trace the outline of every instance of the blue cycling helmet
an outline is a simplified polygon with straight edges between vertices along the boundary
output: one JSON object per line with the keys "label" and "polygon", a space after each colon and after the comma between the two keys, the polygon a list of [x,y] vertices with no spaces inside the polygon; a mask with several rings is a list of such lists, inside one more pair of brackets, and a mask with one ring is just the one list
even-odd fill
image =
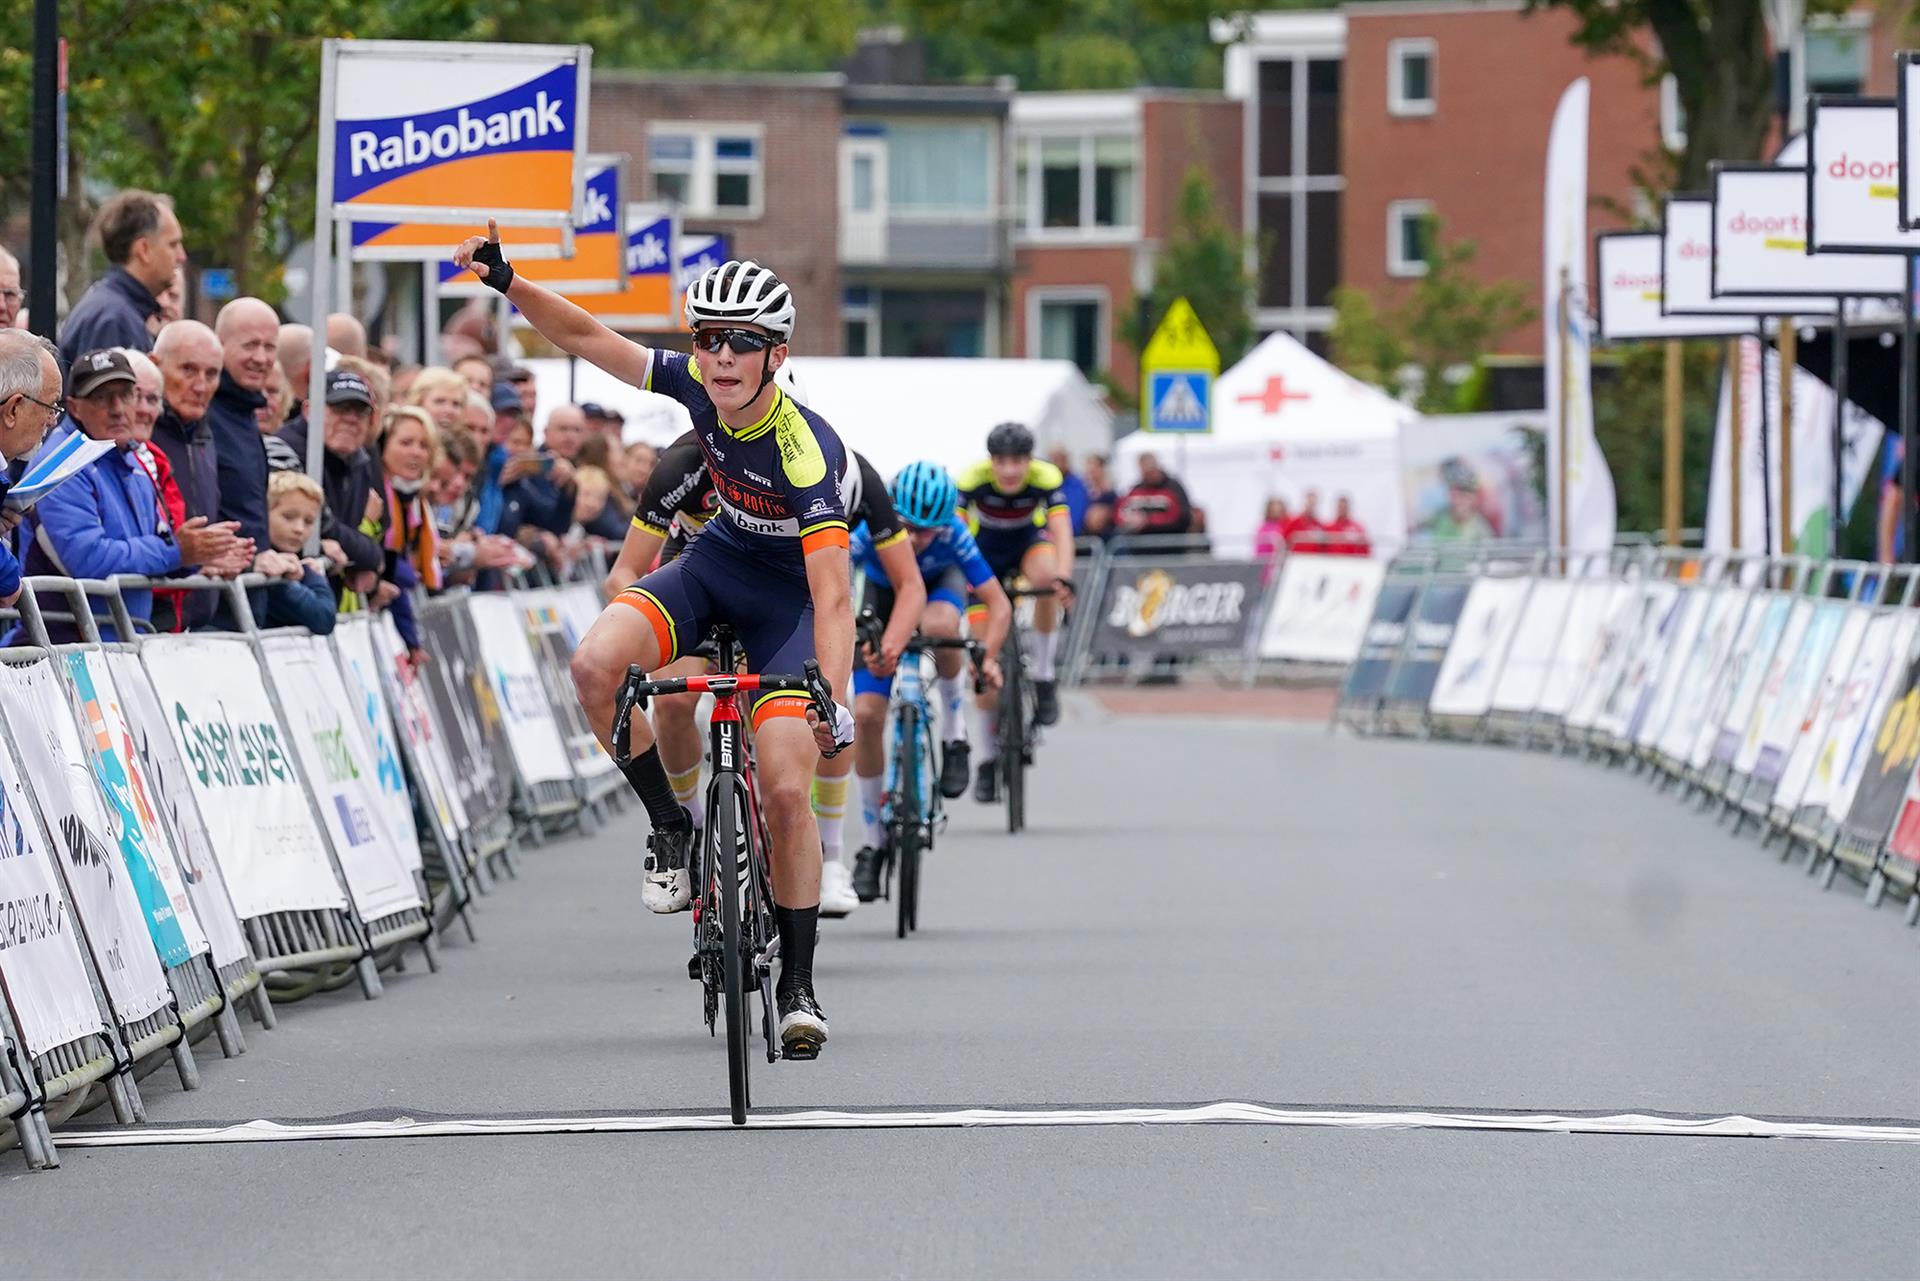
{"label": "blue cycling helmet", "polygon": [[924,529],[940,527],[948,523],[955,513],[958,503],[957,486],[944,467],[933,461],[922,460],[907,464],[894,478],[890,487],[890,495],[897,513],[908,524]]}

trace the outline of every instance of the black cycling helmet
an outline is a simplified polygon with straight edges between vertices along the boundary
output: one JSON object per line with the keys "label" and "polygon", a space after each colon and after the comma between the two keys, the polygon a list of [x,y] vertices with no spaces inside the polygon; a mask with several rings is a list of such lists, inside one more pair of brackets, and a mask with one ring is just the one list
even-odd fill
{"label": "black cycling helmet", "polygon": [[1024,424],[1010,421],[998,424],[988,433],[987,444],[989,455],[996,457],[1032,456],[1035,444],[1033,433]]}

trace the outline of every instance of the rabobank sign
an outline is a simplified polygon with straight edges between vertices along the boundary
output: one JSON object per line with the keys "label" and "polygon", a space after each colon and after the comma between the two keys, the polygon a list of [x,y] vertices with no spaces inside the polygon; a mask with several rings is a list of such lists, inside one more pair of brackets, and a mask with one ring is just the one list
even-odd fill
{"label": "rabobank sign", "polygon": [[332,45],[337,63],[332,87],[331,164],[332,202],[345,217],[377,211],[388,221],[437,221],[445,214],[498,216],[503,223],[563,225],[574,220],[587,200],[582,184],[588,50],[571,47],[340,41]]}

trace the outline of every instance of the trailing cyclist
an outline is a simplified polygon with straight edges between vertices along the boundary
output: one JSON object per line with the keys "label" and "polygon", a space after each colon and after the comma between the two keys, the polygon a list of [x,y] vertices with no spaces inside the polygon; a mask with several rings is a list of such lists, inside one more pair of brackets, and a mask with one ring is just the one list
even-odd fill
{"label": "trailing cyclist", "polygon": [[[987,650],[980,672],[989,692],[1000,684],[997,655],[1013,618],[1010,602],[957,511],[957,489],[949,474],[937,462],[911,462],[896,475],[891,488],[893,507],[908,529],[914,564],[911,572],[904,575],[882,561],[867,530],[855,529],[851,554],[868,573],[863,606],[896,621],[895,598],[923,583],[927,603],[920,617],[920,632],[938,638],[959,638],[969,590],[975,593],[986,609],[981,638]],[[884,653],[878,656],[858,655],[854,676],[856,730],[854,760],[866,839],[855,861],[853,889],[863,903],[878,897],[885,783],[886,716],[895,665]],[[942,743],[941,791],[949,799],[964,793],[968,770],[962,652],[937,651],[939,733]]]}
{"label": "trailing cyclist", "polygon": [[[576,690],[589,723],[611,753],[615,698],[631,663],[651,672],[695,649],[715,622],[730,623],[757,667],[770,672],[794,672],[814,658],[834,691],[849,685],[853,642],[848,527],[841,492],[846,452],[829,423],[776,388],[773,375],[787,358],[796,315],[790,292],[772,271],[753,262],[730,261],[702,273],[687,289],[684,317],[693,333],[693,355],[648,349],[616,333],[564,298],[514,274],[490,219],[487,237],[470,237],[456,249],[455,261],[507,296],[546,340],[631,385],[671,397],[687,408],[719,500],[719,511],[683,553],[619,593],[581,640],[571,664]],[[822,850],[808,795],[820,755],[852,743],[852,711],[836,703],[831,724],[819,719],[804,692],[774,691],[756,696],[751,712],[772,850],[773,896],[782,967],[776,992],[780,1043],[791,1057],[811,1057],[827,1039],[829,1027],[813,991],[812,962],[817,934]],[[645,873],[654,886],[653,910],[684,910],[691,895],[687,861],[692,822],[677,800],[648,725],[635,719],[631,757],[621,767],[653,822]]]}
{"label": "trailing cyclist", "polygon": [[[958,487],[981,551],[996,578],[1004,582],[1023,575],[1032,589],[1071,600],[1074,547],[1069,509],[1062,488],[1065,479],[1055,464],[1033,457],[1034,435],[1023,423],[1003,422],[992,429],[987,439],[989,458],[968,468],[959,478]],[[1059,600],[1043,596],[1035,601],[1033,657],[1035,720],[1043,726],[1055,723],[1059,715],[1055,668],[1061,614]],[[985,697],[979,701],[982,757],[976,781],[976,799],[990,803],[998,797],[997,753],[998,749],[997,701]]]}

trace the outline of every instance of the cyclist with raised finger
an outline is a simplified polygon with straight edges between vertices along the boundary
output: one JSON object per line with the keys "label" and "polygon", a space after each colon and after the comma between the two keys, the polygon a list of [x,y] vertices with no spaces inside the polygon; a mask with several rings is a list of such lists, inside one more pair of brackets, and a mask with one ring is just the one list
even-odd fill
{"label": "cyclist with raised finger", "polygon": [[[587,720],[610,752],[615,699],[630,664],[654,671],[697,648],[717,621],[729,623],[758,670],[794,674],[813,658],[836,692],[848,687],[853,644],[848,526],[841,491],[847,454],[829,423],[775,386],[774,375],[787,358],[796,315],[791,293],[774,272],[752,261],[730,261],[701,273],[686,290],[685,318],[693,334],[693,355],[651,349],[619,335],[566,299],[513,273],[490,220],[488,237],[470,237],[455,251],[455,262],[504,294],[547,341],[634,386],[673,398],[687,409],[719,501],[719,511],[682,554],[618,593],[582,639],[572,659],[572,677]],[[836,703],[831,724],[818,719],[804,693],[775,691],[757,695],[751,709],[764,815],[771,839],[773,895],[782,966],[776,993],[780,1043],[791,1058],[815,1055],[829,1034],[811,976],[819,910],[821,847],[808,793],[820,754],[852,743],[852,711]],[[677,801],[648,725],[636,717],[624,773],[652,820],[644,895],[652,911],[685,910],[692,894],[686,862],[692,823]]]}

